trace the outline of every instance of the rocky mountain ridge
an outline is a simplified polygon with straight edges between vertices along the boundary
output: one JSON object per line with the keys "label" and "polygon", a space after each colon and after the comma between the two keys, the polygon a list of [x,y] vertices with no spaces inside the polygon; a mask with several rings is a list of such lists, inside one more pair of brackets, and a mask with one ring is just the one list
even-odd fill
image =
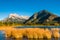
{"label": "rocky mountain ridge", "polygon": [[41,10],[43,11],[40,11],[34,14],[26,21],[24,22],[27,24],[31,23],[32,24],[43,24],[52,22],[56,22],[60,23],[59,20],[60,22],[60,17],[46,10]]}
{"label": "rocky mountain ridge", "polygon": [[15,22],[20,23],[18,22],[22,23],[26,21],[29,17],[27,16],[23,16],[16,14],[10,14],[8,17],[2,20],[4,22]]}

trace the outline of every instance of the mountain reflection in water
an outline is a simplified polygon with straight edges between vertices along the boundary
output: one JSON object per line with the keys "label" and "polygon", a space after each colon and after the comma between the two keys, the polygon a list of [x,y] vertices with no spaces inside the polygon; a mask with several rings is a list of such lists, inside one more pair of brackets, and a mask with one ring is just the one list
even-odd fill
{"label": "mountain reflection in water", "polygon": [[23,38],[15,39],[11,39],[7,38],[6,40],[60,40],[58,38],[52,39],[31,39],[33,38],[29,39],[21,39]]}

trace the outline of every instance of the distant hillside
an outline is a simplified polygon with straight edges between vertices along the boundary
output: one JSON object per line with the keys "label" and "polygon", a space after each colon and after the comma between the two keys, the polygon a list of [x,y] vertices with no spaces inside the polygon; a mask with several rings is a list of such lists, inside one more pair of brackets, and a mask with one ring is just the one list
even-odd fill
{"label": "distant hillside", "polygon": [[53,22],[56,23],[56,22],[60,23],[59,20],[60,22],[60,17],[59,17],[56,15],[46,10],[41,10],[43,11],[40,11],[34,14],[26,21],[25,20],[25,24],[30,24],[28,23],[35,24],[40,24],[53,23]]}
{"label": "distant hillside", "polygon": [[7,22],[18,23],[22,23],[26,21],[29,17],[27,16],[21,16],[17,14],[10,14],[8,17],[2,20],[3,22]]}

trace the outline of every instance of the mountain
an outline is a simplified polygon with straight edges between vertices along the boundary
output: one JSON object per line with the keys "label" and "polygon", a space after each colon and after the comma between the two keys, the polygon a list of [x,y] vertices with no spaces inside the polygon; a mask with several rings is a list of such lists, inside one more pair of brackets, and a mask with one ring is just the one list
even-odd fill
{"label": "mountain", "polygon": [[27,16],[21,16],[17,14],[10,14],[8,17],[1,21],[6,22],[13,22],[22,23],[26,21],[29,17]]}
{"label": "mountain", "polygon": [[54,21],[58,21],[56,22],[60,23],[60,17],[57,17],[52,20]]}
{"label": "mountain", "polygon": [[18,18],[27,20],[29,17],[27,16],[23,16],[16,14],[11,14],[10,13],[9,18],[15,19]]}
{"label": "mountain", "polygon": [[59,22],[60,21],[60,17],[59,17],[56,15],[46,10],[41,10],[43,11],[40,11],[34,14],[26,21],[25,20],[25,24],[30,24],[28,23],[35,24],[41,24],[53,22]]}
{"label": "mountain", "polygon": [[8,22],[14,23],[18,23],[31,24],[44,24],[51,23],[49,24],[59,23],[60,25],[60,17],[46,10],[41,10],[43,11],[40,11],[34,14],[30,17],[26,16],[22,16],[17,14],[11,14],[6,18],[3,20],[1,21],[3,22],[7,22],[10,23]]}

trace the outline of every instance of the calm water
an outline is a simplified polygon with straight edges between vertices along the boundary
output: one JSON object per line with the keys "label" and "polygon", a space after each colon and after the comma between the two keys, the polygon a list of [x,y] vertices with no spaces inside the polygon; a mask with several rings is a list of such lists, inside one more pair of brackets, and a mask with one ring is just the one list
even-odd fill
{"label": "calm water", "polygon": [[[0,31],[0,40],[60,40],[60,38],[54,38],[54,39],[52,38],[52,39],[26,39],[26,38],[13,39],[13,38],[5,38],[5,34],[3,30],[2,31]],[[37,28],[35,26],[19,26],[15,28]],[[38,28],[44,28],[44,27],[41,26],[37,26]],[[54,25],[53,28],[57,28]],[[51,28],[51,27],[47,27],[47,28]],[[60,26],[58,26],[58,29]],[[45,28],[46,28],[46,27]]]}
{"label": "calm water", "polygon": [[14,27],[17,28],[60,28],[60,26],[16,26],[18,27]]}

